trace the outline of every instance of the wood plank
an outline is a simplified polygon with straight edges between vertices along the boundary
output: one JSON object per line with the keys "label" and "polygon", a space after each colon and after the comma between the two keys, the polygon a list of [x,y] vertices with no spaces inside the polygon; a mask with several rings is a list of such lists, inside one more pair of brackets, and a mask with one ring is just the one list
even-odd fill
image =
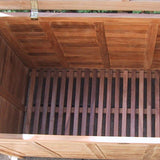
{"label": "wood plank", "polygon": [[148,160],[152,159],[152,157],[156,149],[156,145],[149,145],[146,149],[145,153],[143,157],[143,160]]}
{"label": "wood plank", "polygon": [[36,75],[36,70],[32,70],[31,77],[30,86],[29,95],[27,108],[26,119],[24,127],[24,133],[29,133],[30,131],[31,118],[32,112],[33,99],[35,87]]}
{"label": "wood plank", "polygon": [[99,92],[99,96],[98,111],[98,117],[97,132],[97,136],[102,136],[102,126],[103,112],[103,106],[104,92],[104,73],[105,75],[104,70],[101,70],[100,73],[100,81]]}
{"label": "wood plank", "polygon": [[49,93],[50,85],[51,75],[51,71],[49,70],[48,69],[47,74],[45,86],[44,101],[43,109],[42,116],[41,132],[41,134],[46,134],[46,129],[47,115],[47,109],[49,98]]}
{"label": "wood plank", "polygon": [[135,135],[135,119],[136,107],[135,102],[136,98],[135,100],[136,96],[135,98],[136,94],[136,71],[134,70],[132,71],[131,82],[131,125],[130,130],[130,134],[133,138]]}
{"label": "wood plank", "polygon": [[105,134],[106,136],[110,136],[110,129],[111,125],[110,127],[111,117],[111,105],[112,91],[112,70],[109,70],[108,72],[107,87],[107,95],[106,110],[106,119]]}
{"label": "wood plank", "polygon": [[95,110],[96,96],[96,89],[97,75],[97,70],[94,69],[93,72],[92,83],[91,98],[91,104],[90,108],[91,108],[90,114],[90,118],[89,131],[89,136],[93,136],[94,132],[94,126],[95,114]]}
{"label": "wood plank", "polygon": [[54,47],[55,47],[57,52],[56,53],[57,56],[60,61],[61,65],[64,67],[68,67],[67,61],[66,60],[64,56],[64,52],[62,48],[60,43],[58,41],[53,31],[54,30],[51,30],[49,23],[42,22],[40,23],[44,31],[47,35],[48,40],[49,40]]}
{"label": "wood plank", "polygon": [[119,70],[116,71],[115,80],[115,106],[114,121],[114,136],[118,136],[118,132],[119,120],[119,94],[120,90],[119,92],[120,86],[120,74]]}
{"label": "wood plank", "polygon": [[52,93],[51,108],[50,116],[49,125],[49,134],[51,134],[52,135],[54,131],[54,125],[55,119],[55,115],[56,101],[57,92],[58,78],[58,72],[56,69],[54,72],[53,86]]}
{"label": "wood plank", "polygon": [[64,103],[65,93],[66,79],[66,75],[67,73],[65,69],[62,73],[61,82],[60,95],[60,99],[59,104],[60,106],[59,105],[58,119],[57,134],[60,135],[62,134],[62,129],[63,115]]}
{"label": "wood plank", "polygon": [[144,115],[143,116],[144,112],[144,101],[143,103],[144,97],[144,71],[140,71],[139,74],[139,111],[138,126],[138,135],[139,137],[143,137],[143,129]]}
{"label": "wood plank", "polygon": [[151,24],[149,27],[148,34],[147,43],[145,59],[145,68],[149,69],[150,68],[151,68],[152,63],[155,51],[155,49],[157,38],[158,31],[159,25],[157,24]]}
{"label": "wood plank", "polygon": [[66,114],[65,129],[65,135],[69,135],[70,133],[70,129],[71,115],[72,100],[73,86],[73,74],[74,74],[73,70],[70,70],[69,73],[69,81],[67,99],[67,107]]}
{"label": "wood plank", "polygon": [[105,33],[104,27],[104,23],[100,22],[96,22],[95,25],[96,34],[99,47],[100,51],[100,52],[104,66],[104,68],[110,67],[110,63],[108,50],[107,45]]}
{"label": "wood plank", "polygon": [[88,97],[89,83],[89,73],[90,73],[88,69],[85,69],[84,85],[83,96],[83,105],[82,120],[81,131],[81,135],[86,135],[87,120],[87,116],[88,104]]}
{"label": "wood plank", "polygon": [[160,137],[160,106],[159,102],[160,98],[159,100],[160,96],[159,98],[160,90],[159,92],[160,87],[159,89],[160,86],[159,81],[159,71],[156,71],[155,74],[155,111],[156,109],[155,114],[155,137]]}
{"label": "wood plank", "polygon": [[122,111],[122,134],[120,135],[125,136],[126,136],[127,121],[127,99],[128,85],[128,71],[125,70],[123,73],[123,102],[122,106],[123,104]]}
{"label": "wood plank", "polygon": [[38,79],[39,77],[38,82],[38,88],[36,100],[35,112],[33,126],[33,133],[36,134],[38,133],[39,117],[40,115],[41,99],[42,93],[43,77],[43,70],[42,70],[39,72]]}
{"label": "wood plank", "polygon": [[77,135],[78,133],[78,129],[79,115],[79,109],[80,105],[79,107],[80,103],[80,93],[81,79],[81,73],[82,75],[81,70],[79,70],[77,71],[76,84],[76,90],[75,101],[74,116],[73,131],[73,135]]}
{"label": "wood plank", "polygon": [[[159,8],[160,2],[156,1],[149,0],[149,1],[109,1],[101,0],[103,1],[95,0],[87,0],[83,1],[83,4],[81,1],[67,0],[66,1],[60,0],[56,0],[52,1],[48,0],[39,0],[38,2],[38,6],[40,10],[122,10],[131,11],[135,10],[152,11],[159,11]],[[1,10],[8,9],[18,9],[22,10],[26,9],[30,9],[30,1],[28,0],[7,0],[7,3],[5,0],[1,0],[0,3],[0,8]]]}
{"label": "wood plank", "polygon": [[147,137],[151,137],[152,133],[152,117],[151,108],[152,110],[151,103],[151,71],[147,71]]}

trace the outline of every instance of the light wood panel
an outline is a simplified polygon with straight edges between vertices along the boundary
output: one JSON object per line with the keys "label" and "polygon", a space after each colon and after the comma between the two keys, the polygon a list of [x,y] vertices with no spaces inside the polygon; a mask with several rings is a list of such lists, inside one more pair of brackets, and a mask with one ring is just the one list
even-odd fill
{"label": "light wood panel", "polygon": [[38,21],[32,21],[28,16],[28,14],[23,13],[15,14],[7,13],[9,17],[0,17],[0,24],[1,34],[8,42],[11,47],[24,64],[32,68],[61,68],[91,68],[98,69],[102,68],[123,69],[159,69],[159,63],[160,59],[159,50],[159,27],[160,21],[158,15],[147,15],[113,14],[78,14],[80,13],[72,14],[57,14],[40,14]]}
{"label": "light wood panel", "polygon": [[[56,0],[52,1],[46,0],[39,0],[38,3],[38,5],[39,9],[44,10],[125,10],[129,11],[136,10],[155,11],[159,11],[159,10],[158,6],[160,5],[158,1],[151,0],[145,1],[139,0],[141,1],[133,0],[132,1],[126,0],[119,1],[113,0],[101,0],[103,1],[96,0],[80,0],[76,1],[72,0],[65,0],[67,1],[61,0]],[[5,0],[1,0],[0,3],[0,9],[19,9],[21,10],[26,9],[30,9],[30,1],[28,0],[15,0],[17,1],[12,0],[8,0],[7,2],[7,4]]]}

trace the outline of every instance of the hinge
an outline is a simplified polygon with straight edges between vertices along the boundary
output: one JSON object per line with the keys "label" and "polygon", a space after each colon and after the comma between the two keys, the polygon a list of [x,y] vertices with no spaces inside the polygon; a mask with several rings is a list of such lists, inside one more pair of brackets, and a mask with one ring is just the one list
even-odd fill
{"label": "hinge", "polygon": [[30,0],[31,4],[31,16],[30,14],[31,19],[35,20],[38,19],[38,0]]}

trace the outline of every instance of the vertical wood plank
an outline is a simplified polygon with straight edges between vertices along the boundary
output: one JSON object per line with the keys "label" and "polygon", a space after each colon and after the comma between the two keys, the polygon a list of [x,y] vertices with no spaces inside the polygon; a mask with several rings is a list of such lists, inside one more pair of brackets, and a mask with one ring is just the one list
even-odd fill
{"label": "vertical wood plank", "polygon": [[30,132],[30,128],[31,118],[32,113],[33,99],[35,87],[36,74],[36,70],[32,70],[31,77],[30,86],[29,95],[27,108],[26,119],[24,130],[25,131],[23,132],[28,134]]}
{"label": "vertical wood plank", "polygon": [[47,114],[48,105],[49,97],[50,82],[51,76],[51,72],[49,71],[47,71],[46,83],[45,87],[44,102],[43,110],[42,117],[41,133],[41,134],[45,134],[46,132],[46,128]]}
{"label": "vertical wood plank", "polygon": [[120,74],[119,70],[116,71],[115,80],[115,106],[114,121],[114,136],[118,136],[118,132],[119,120],[119,88],[120,90],[119,84],[120,78]]}
{"label": "vertical wood plank", "polygon": [[41,102],[42,89],[43,81],[43,73],[42,69],[39,73],[39,75],[38,88],[36,100],[35,113],[34,121],[33,128],[33,133],[36,134],[38,133],[38,129],[39,119],[40,112]]}
{"label": "vertical wood plank", "polygon": [[138,124],[139,122],[138,131],[138,135],[139,137],[143,137],[143,120],[144,114],[143,116],[144,106],[144,101],[143,103],[144,97],[144,71],[140,71],[139,74],[139,120]]}
{"label": "vertical wood plank", "polygon": [[65,69],[62,73],[61,87],[60,92],[60,100],[59,104],[58,119],[57,134],[60,135],[62,134],[62,129],[63,115],[64,103],[65,93],[66,79],[66,74],[67,74]]}
{"label": "vertical wood plank", "polygon": [[73,130],[73,135],[77,135],[78,133],[78,128],[79,116],[79,112],[80,98],[80,93],[81,79],[81,70],[78,70],[77,73],[76,84],[76,88],[75,103],[74,117]]}
{"label": "vertical wood plank", "polygon": [[107,95],[106,110],[106,119],[105,134],[106,136],[110,136],[110,124],[111,118],[110,120],[111,116],[111,99],[112,95],[111,97],[112,93],[112,72],[110,69],[108,72],[107,90]]}
{"label": "vertical wood plank", "polygon": [[155,137],[160,137],[160,102],[159,104],[160,96],[159,98],[160,90],[159,92],[160,87],[159,89],[160,84],[158,83],[160,83],[159,78],[159,71],[156,71],[155,74]]}
{"label": "vertical wood plank", "polygon": [[92,86],[91,95],[91,107],[90,118],[89,131],[89,135],[92,136],[93,136],[94,129],[94,125],[95,113],[95,109],[96,95],[96,86],[97,74],[97,70],[93,70]]}
{"label": "vertical wood plank", "polygon": [[135,102],[136,90],[136,71],[132,71],[131,84],[131,123],[130,134],[133,138],[135,135],[135,111],[136,107],[135,104],[136,106]]}
{"label": "vertical wood plank", "polygon": [[147,71],[147,137],[151,137],[151,125],[152,127],[151,119],[152,115],[151,110],[151,71]]}
{"label": "vertical wood plank", "polygon": [[89,75],[90,73],[88,69],[86,69],[85,72],[85,78],[84,85],[83,100],[83,106],[82,119],[81,134],[82,135],[86,135],[86,130],[87,116],[88,102],[88,95],[89,81]]}
{"label": "vertical wood plank", "polygon": [[99,97],[98,112],[98,117],[97,132],[97,136],[101,136],[102,134],[102,125],[103,111],[103,105],[104,91],[104,70],[101,70],[100,73],[100,80],[99,93]]}
{"label": "vertical wood plank", "polygon": [[53,84],[52,92],[51,105],[51,109],[49,123],[49,134],[52,135],[53,133],[54,128],[55,116],[56,101],[57,92],[58,78],[58,72],[56,69],[54,73]]}
{"label": "vertical wood plank", "polygon": [[124,71],[123,74],[123,104],[122,108],[123,106],[122,111],[122,134],[120,135],[125,136],[126,136],[126,132],[127,122],[127,98],[128,84],[128,71]]}
{"label": "vertical wood plank", "polygon": [[70,129],[71,114],[72,100],[73,85],[73,72],[74,74],[73,70],[70,70],[69,73],[69,85],[68,89],[67,104],[66,116],[65,127],[65,135],[69,135]]}

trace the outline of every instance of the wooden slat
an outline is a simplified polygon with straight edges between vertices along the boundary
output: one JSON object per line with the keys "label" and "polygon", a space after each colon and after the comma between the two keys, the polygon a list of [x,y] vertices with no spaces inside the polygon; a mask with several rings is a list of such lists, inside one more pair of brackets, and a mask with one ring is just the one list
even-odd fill
{"label": "wooden slat", "polygon": [[80,98],[80,93],[81,79],[81,70],[78,70],[77,73],[76,84],[76,88],[75,103],[74,116],[73,131],[73,135],[77,135],[78,133],[78,128],[79,116],[79,112]]}
{"label": "wooden slat", "polygon": [[59,103],[60,107],[59,105],[58,119],[57,134],[60,135],[62,134],[62,129],[63,115],[64,102],[65,94],[66,79],[66,75],[67,73],[65,69],[62,73],[61,85],[60,94],[60,99]]}
{"label": "wooden slat", "polygon": [[27,108],[26,119],[25,124],[24,133],[29,133],[30,131],[31,118],[32,112],[33,99],[35,87],[36,75],[36,70],[32,70],[31,77],[30,87],[29,94],[28,103]]}
{"label": "wooden slat", "polygon": [[43,73],[42,69],[39,73],[38,88],[36,100],[35,113],[34,118],[33,129],[33,133],[36,134],[38,133],[39,117],[40,113],[41,101],[42,92],[43,78]]}
{"label": "wooden slat", "polygon": [[91,107],[90,118],[89,131],[89,135],[92,136],[93,136],[94,132],[94,127],[95,113],[95,109],[96,95],[96,88],[97,74],[97,70],[93,70],[92,84],[91,97],[91,105],[90,109]]}
{"label": "wooden slat", "polygon": [[83,105],[82,120],[81,131],[81,135],[86,135],[86,131],[87,121],[87,117],[88,103],[88,97],[89,83],[89,70],[87,69],[86,68],[85,73],[84,85],[83,100]]}
{"label": "wooden slat", "polygon": [[156,71],[155,74],[155,111],[156,109],[155,114],[155,137],[160,137],[160,105],[159,101],[160,99],[159,95],[160,93],[159,88],[160,90],[159,86],[160,88],[159,75],[159,71]]}
{"label": "wooden slat", "polygon": [[101,56],[102,58],[103,63],[105,68],[110,67],[110,63],[108,50],[106,40],[105,32],[104,27],[104,23],[98,22],[96,22],[95,25],[96,34],[99,47]]}
{"label": "wooden slat", "polygon": [[118,132],[119,120],[119,94],[120,90],[119,92],[120,86],[119,82],[120,84],[120,74],[118,70],[116,71],[115,84],[115,106],[114,121],[114,136],[118,136]]}
{"label": "wooden slat", "polygon": [[54,33],[51,29],[49,23],[44,22],[43,24],[42,22],[40,23],[43,29],[47,35],[48,40],[50,41],[52,45],[56,47],[56,54],[58,57],[62,66],[64,67],[68,67],[68,65],[64,56],[64,53],[62,48],[60,44],[57,40],[57,39],[54,34]]}
{"label": "wooden slat", "polygon": [[47,71],[46,83],[45,86],[44,101],[43,110],[42,119],[41,130],[41,134],[45,134],[46,132],[46,128],[47,114],[47,109],[49,98],[49,92],[50,86],[51,72],[49,71]]}
{"label": "wooden slat", "polygon": [[71,113],[72,103],[72,99],[73,85],[73,74],[74,74],[73,70],[70,70],[69,73],[69,81],[67,99],[67,107],[66,114],[65,129],[65,135],[69,135],[70,131],[70,127],[71,117]]}
{"label": "wooden slat", "polygon": [[105,134],[106,136],[110,136],[110,129],[111,115],[111,105],[112,91],[112,72],[110,69],[108,72],[107,87],[107,95],[106,110],[106,119]]}
{"label": "wooden slat", "polygon": [[157,41],[158,27],[159,27],[158,24],[151,24],[149,27],[148,33],[147,44],[145,59],[145,68],[149,69],[150,68],[151,68],[152,63],[155,51],[156,41]]}
{"label": "wooden slat", "polygon": [[151,124],[152,120],[152,117],[151,108],[152,110],[151,105],[151,71],[147,71],[147,136],[150,137],[151,137],[152,132],[151,134],[152,128],[152,122]]}
{"label": "wooden slat", "polygon": [[135,100],[136,96],[135,98],[136,94],[136,71],[132,71],[131,84],[131,125],[130,130],[130,134],[133,138],[135,135],[135,119],[136,107],[135,102],[136,98]]}
{"label": "wooden slat", "polygon": [[128,71],[124,71],[123,74],[123,101],[122,106],[123,104],[122,113],[122,134],[120,135],[125,136],[126,136],[126,132],[127,122],[127,98],[128,84]]}
{"label": "wooden slat", "polygon": [[[131,11],[135,10],[150,11],[159,11],[160,2],[156,1],[151,1],[153,0],[147,1],[117,1],[111,0],[113,1],[100,0],[102,1],[96,0],[87,0],[83,1],[67,0],[66,1],[62,0],[56,0],[52,1],[48,0],[39,0],[38,6],[40,10],[122,10]],[[7,3],[5,0],[1,0],[0,3],[0,8],[1,10],[6,9],[18,9],[22,10],[26,9],[30,9],[30,1],[28,0],[7,0]]]}
{"label": "wooden slat", "polygon": [[49,134],[53,134],[54,129],[55,115],[56,101],[57,92],[58,78],[58,72],[57,69],[54,73],[53,86],[52,93],[51,108],[50,116],[49,125]]}
{"label": "wooden slat", "polygon": [[99,96],[98,111],[98,117],[97,132],[97,136],[101,136],[102,134],[102,126],[103,112],[103,106],[104,92],[104,70],[101,70],[100,73],[100,81],[99,92]]}
{"label": "wooden slat", "polygon": [[143,103],[144,97],[144,71],[140,71],[139,74],[139,117],[138,122],[139,120],[138,125],[138,135],[139,137],[143,137],[143,124],[144,120],[143,119],[144,117],[143,113],[144,115],[144,110],[143,112],[144,108],[144,101]]}

